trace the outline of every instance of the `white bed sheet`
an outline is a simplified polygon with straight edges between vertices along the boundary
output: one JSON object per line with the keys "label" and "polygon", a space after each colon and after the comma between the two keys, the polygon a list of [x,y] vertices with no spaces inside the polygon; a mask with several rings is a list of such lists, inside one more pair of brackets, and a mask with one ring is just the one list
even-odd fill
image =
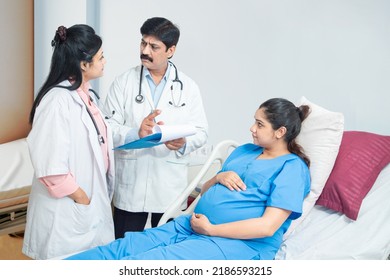
{"label": "white bed sheet", "polygon": [[27,143],[25,137],[11,142],[5,143],[0,145],[0,208],[4,208],[19,204],[27,203],[29,194],[33,177],[33,168],[31,162]]}
{"label": "white bed sheet", "polygon": [[376,260],[387,259],[390,253],[390,165],[383,169],[372,188],[363,201],[358,217],[356,221],[351,220],[344,215],[320,206],[316,206],[310,211],[308,215],[283,243],[276,256],[276,259],[297,260],[324,260],[329,259],[338,260],[347,259]]}

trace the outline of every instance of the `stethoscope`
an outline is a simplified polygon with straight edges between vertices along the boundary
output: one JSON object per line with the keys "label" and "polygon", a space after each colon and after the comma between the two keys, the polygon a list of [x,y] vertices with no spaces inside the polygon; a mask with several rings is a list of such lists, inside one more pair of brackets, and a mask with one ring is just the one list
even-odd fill
{"label": "stethoscope", "polygon": [[[87,106],[82,98],[81,97],[82,102],[83,102],[90,117],[92,121],[94,126],[97,133],[98,139],[99,144],[101,145],[105,143],[104,138],[101,134],[101,133],[95,120],[91,112]],[[97,92],[92,89],[88,89],[98,98],[96,99],[100,99],[99,94],[98,96]],[[93,103],[93,100],[91,96],[90,99]]]}
{"label": "stethoscope", "polygon": [[[173,63],[169,61],[170,64],[174,67],[175,71],[175,78],[172,82],[170,89],[171,93],[171,101],[169,101],[169,104],[175,107],[180,107],[185,106],[185,103],[181,103],[182,94],[183,88],[183,84],[181,80],[179,79],[178,75],[178,71],[176,67]],[[142,64],[140,74],[139,91],[135,98],[135,101],[139,104],[143,103],[145,99],[145,98],[142,94],[142,87],[143,71],[144,67]],[[173,92],[174,87],[174,83],[178,83],[180,86],[180,93],[178,101],[175,100]]]}

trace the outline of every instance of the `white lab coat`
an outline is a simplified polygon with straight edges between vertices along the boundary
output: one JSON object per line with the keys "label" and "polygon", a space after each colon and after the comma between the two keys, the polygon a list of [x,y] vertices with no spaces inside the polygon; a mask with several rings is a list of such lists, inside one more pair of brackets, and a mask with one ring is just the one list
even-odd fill
{"label": "white lab coat", "polygon": [[[30,153],[35,172],[33,183],[28,205],[27,222],[24,238],[23,253],[34,259],[46,259],[60,256],[79,251],[95,246],[102,245],[114,240],[114,232],[111,205],[114,186],[114,162],[113,157],[111,131],[108,126],[109,172],[105,172],[104,161],[96,130],[82,100],[76,92],[60,88],[55,88],[46,94],[37,108],[32,129],[27,138]],[[50,175],[67,174],[69,171],[73,174],[78,185],[82,187],[90,199],[90,205],[83,205],[76,203],[67,196],[59,199],[51,197],[45,186],[39,182],[37,178]],[[70,85],[67,81],[62,85]]]}
{"label": "white lab coat", "polygon": [[[136,66],[116,78],[111,86],[105,102],[104,112],[110,112],[108,121],[113,129],[114,146],[125,144],[125,137],[131,128],[139,128],[144,118],[154,109],[159,109],[163,112],[156,118],[156,122],[162,121],[167,125],[189,124],[197,127],[197,133],[186,138],[186,147],[184,153],[169,150],[164,144],[152,148],[129,150],[115,150],[116,172],[116,182],[113,202],[115,207],[129,212],[144,212],[163,213],[187,185],[188,166],[190,153],[204,145],[207,141],[208,125],[199,89],[196,83],[182,72],[178,72],[178,76],[184,85],[180,104],[185,103],[185,106],[175,107],[168,103],[173,100],[170,88],[175,75],[174,67],[172,67],[166,84],[160,99],[156,107],[154,106],[149,86],[147,80],[143,77],[142,84],[142,93],[145,98],[144,102],[140,104],[135,101],[139,88],[140,72],[141,66]],[[180,90],[178,89],[173,92],[177,103],[179,99]]]}

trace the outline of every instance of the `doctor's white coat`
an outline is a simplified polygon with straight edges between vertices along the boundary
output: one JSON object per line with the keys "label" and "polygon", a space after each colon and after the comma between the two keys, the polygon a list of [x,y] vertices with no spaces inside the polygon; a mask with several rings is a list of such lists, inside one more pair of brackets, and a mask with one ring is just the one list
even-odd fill
{"label": "doctor's white coat", "polygon": [[[105,102],[104,111],[112,114],[108,121],[113,129],[114,146],[119,146],[125,143],[125,138],[130,129],[139,129],[143,119],[155,109],[161,109],[161,114],[156,118],[156,122],[162,121],[167,125],[189,124],[195,126],[197,131],[195,135],[186,138],[186,147],[184,153],[169,150],[164,144],[150,148],[130,150],[115,150],[116,172],[116,182],[113,202],[115,207],[129,212],[144,212],[163,213],[187,185],[187,179],[189,159],[189,154],[204,145],[207,141],[208,125],[199,89],[196,83],[182,72],[178,71],[178,76],[183,84],[183,90],[181,96],[178,84],[174,82],[176,89],[171,92],[172,81],[175,77],[175,69],[171,67],[167,82],[157,106],[154,105],[147,79],[143,78],[142,83],[142,94],[146,100],[142,103],[136,103],[135,98],[139,92],[140,71],[141,67],[137,66],[129,70],[116,78],[111,86]],[[178,104],[180,98],[180,106],[173,106],[170,102]]]}
{"label": "doctor's white coat", "polygon": [[[24,239],[23,253],[34,259],[46,259],[64,255],[107,243],[114,239],[114,232],[111,205],[114,183],[114,162],[113,157],[111,131],[108,126],[109,170],[106,175],[101,148],[97,138],[97,133],[84,104],[76,92],[60,88],[55,88],[46,94],[37,108],[32,129],[27,139],[35,174],[28,205],[27,222]],[[45,186],[39,182],[37,178],[50,175],[67,174],[69,171],[73,174],[78,185],[82,187],[90,199],[90,205],[83,205],[76,203],[68,197],[58,199],[50,196]]]}

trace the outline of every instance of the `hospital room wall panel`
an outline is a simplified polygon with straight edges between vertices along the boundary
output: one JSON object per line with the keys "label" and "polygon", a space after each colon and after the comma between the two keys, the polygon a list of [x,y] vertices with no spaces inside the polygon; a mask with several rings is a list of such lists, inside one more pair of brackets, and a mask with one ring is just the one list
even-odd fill
{"label": "hospital room wall panel", "polygon": [[0,82],[1,86],[0,95],[0,144],[25,137],[28,133],[30,129],[28,118],[33,100],[33,85],[34,81],[33,66],[34,61],[33,54],[33,0],[0,0],[0,33],[2,45],[0,43]]}
{"label": "hospital room wall panel", "polygon": [[34,81],[33,66],[34,61],[33,56],[33,0],[16,0],[12,1],[0,0],[0,34],[3,43],[0,46],[0,82],[2,86],[0,93],[0,143],[3,143],[25,137],[31,128],[28,122],[28,117],[33,100],[33,85]]}
{"label": "hospital room wall panel", "polygon": [[87,3],[93,3],[94,0],[74,0],[64,1],[38,0],[0,0],[0,34],[2,41],[0,48],[0,80],[2,87],[0,94],[0,144],[21,138],[26,137],[31,128],[28,119],[35,94],[41,86],[49,71],[52,49],[50,43],[55,31],[59,25],[69,26],[78,23],[86,23],[87,13]]}

